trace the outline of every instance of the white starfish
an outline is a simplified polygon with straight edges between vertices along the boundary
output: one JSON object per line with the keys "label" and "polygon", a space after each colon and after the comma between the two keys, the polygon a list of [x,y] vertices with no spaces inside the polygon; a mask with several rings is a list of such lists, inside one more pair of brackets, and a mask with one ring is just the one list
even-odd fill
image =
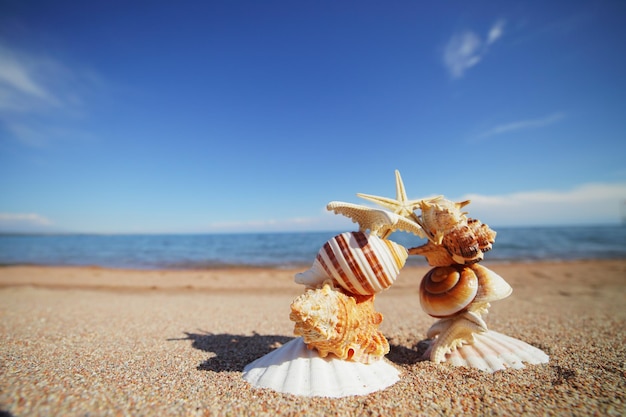
{"label": "white starfish", "polygon": [[347,217],[359,224],[360,231],[364,231],[369,230],[373,234],[384,238],[395,231],[402,231],[415,234],[423,238],[425,235],[422,229],[417,223],[412,220],[394,213],[384,210],[372,208],[365,206],[343,202],[334,201],[327,204],[328,210]]}
{"label": "white starfish", "polygon": [[432,199],[424,200],[425,199],[408,200],[403,182],[399,171],[395,169],[396,179],[396,199],[386,197],[370,195],[361,193],[357,193],[358,197],[371,201],[390,210],[394,213],[413,221],[418,222],[419,220],[418,216],[413,211],[426,201],[428,201],[440,198],[439,196]]}

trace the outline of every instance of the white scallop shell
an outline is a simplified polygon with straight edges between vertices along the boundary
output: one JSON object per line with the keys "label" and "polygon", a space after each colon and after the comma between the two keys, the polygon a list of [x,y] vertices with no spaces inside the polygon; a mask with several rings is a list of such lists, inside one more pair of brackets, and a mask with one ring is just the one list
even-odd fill
{"label": "white scallop shell", "polygon": [[320,250],[310,270],[295,275],[295,282],[313,287],[320,287],[327,279],[331,278],[339,285],[352,294],[365,295],[372,295],[382,291],[392,285],[408,258],[408,251],[401,245],[389,240],[381,238],[375,235],[362,232],[347,232],[338,235],[326,242]]}
{"label": "white scallop shell", "polygon": [[529,364],[539,364],[548,363],[550,357],[539,349],[518,339],[513,338],[497,332],[489,330],[483,333],[478,333],[474,334],[474,344],[466,344],[445,355],[444,362],[449,363],[455,366],[464,366],[479,369],[486,372],[493,372],[509,368],[520,369],[525,368],[524,363]]}
{"label": "white scallop shell", "polygon": [[343,360],[330,355],[322,359],[315,350],[308,350],[302,338],[298,337],[279,348],[247,365],[244,369],[243,378],[256,388],[269,388],[279,392],[305,396],[340,397],[355,395],[364,395],[387,388],[399,380],[400,371],[384,359],[368,364]]}

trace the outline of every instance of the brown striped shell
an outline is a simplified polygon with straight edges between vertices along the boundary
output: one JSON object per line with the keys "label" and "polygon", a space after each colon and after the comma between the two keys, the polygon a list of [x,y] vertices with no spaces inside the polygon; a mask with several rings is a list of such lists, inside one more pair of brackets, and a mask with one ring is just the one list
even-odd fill
{"label": "brown striped shell", "polygon": [[296,275],[295,282],[314,288],[319,288],[326,280],[330,279],[351,294],[364,295],[371,295],[381,292],[393,284],[406,261],[408,254],[406,248],[390,240],[383,239],[375,235],[362,232],[347,232],[338,235],[326,242],[320,250],[311,268],[307,271]]}
{"label": "brown striped shell", "polygon": [[331,353],[342,359],[365,363],[370,363],[380,359],[389,352],[389,345],[387,340],[378,328],[383,319],[383,315],[375,311],[373,305],[374,297],[355,297],[345,294],[339,289],[335,289],[329,279],[321,288],[307,291],[292,302],[290,319],[295,322],[294,334],[302,337],[308,348],[317,350],[322,358]]}
{"label": "brown striped shell", "polygon": [[420,301],[422,308],[427,314],[438,318],[449,317],[470,309],[472,304],[487,303],[505,298],[511,294],[512,290],[508,283],[496,273],[487,268],[477,264],[467,266],[461,265],[444,266],[432,268],[423,278],[420,285]]}

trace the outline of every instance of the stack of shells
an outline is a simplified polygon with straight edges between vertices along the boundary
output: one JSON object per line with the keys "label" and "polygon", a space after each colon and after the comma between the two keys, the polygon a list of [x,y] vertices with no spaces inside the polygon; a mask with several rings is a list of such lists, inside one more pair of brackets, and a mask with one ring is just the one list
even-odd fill
{"label": "stack of shells", "polygon": [[421,213],[418,222],[428,237],[428,242],[424,245],[409,249],[409,254],[425,256],[428,262],[433,268],[426,273],[420,284],[420,301],[422,309],[430,316],[441,319],[432,326],[427,333],[428,338],[435,339],[428,351],[429,360],[437,363],[445,361],[445,355],[465,344],[474,343],[474,335],[488,330],[482,316],[487,313],[490,303],[508,297],[513,290],[504,279],[491,270],[478,264],[495,241],[496,233],[478,220],[469,218],[461,210],[469,201],[456,203],[442,198],[420,202]]}
{"label": "stack of shells", "polygon": [[[290,319],[295,322],[294,333],[299,337],[251,363],[244,370],[244,378],[254,386],[270,388],[299,395],[345,396],[366,394],[390,386],[399,379],[399,371],[382,359],[389,351],[389,342],[378,329],[384,317],[374,309],[375,296],[393,284],[410,255],[423,255],[432,267],[422,279],[419,292],[421,306],[426,313],[438,319],[427,332],[429,346],[423,359],[472,367],[492,372],[509,367],[524,368],[523,362],[535,364],[548,362],[548,356],[540,350],[519,340],[488,330],[483,318],[492,302],[509,296],[513,290],[502,277],[479,263],[495,241],[496,233],[478,220],[469,218],[462,210],[470,201],[456,203],[442,197],[420,200],[408,200],[399,172],[395,171],[397,199],[357,194],[392,210],[380,210],[344,202],[330,202],[327,209],[350,218],[359,225],[359,231],[342,233],[327,241],[319,251],[310,269],[295,276],[295,282],[305,286],[305,292],[292,301]],[[410,232],[428,240],[425,245],[408,249],[386,237],[395,231]]]}
{"label": "stack of shells", "polygon": [[428,240],[426,244],[408,250],[398,243],[364,231],[341,233],[325,243],[318,253],[312,267],[307,271],[296,275],[295,282],[306,286],[306,291],[292,302],[290,319],[295,322],[294,334],[303,338],[308,348],[317,350],[322,358],[331,353],[341,359],[369,363],[379,360],[389,352],[389,343],[378,329],[383,316],[374,309],[375,295],[392,286],[409,255],[424,255],[432,268],[423,278],[420,285],[420,303],[425,313],[439,319],[426,334],[433,342],[428,351],[429,359],[435,362],[444,362],[446,354],[465,344],[473,344],[473,335],[488,331],[482,316],[486,314],[491,302],[510,296],[512,289],[503,278],[489,269],[478,264],[492,247],[496,233],[478,220],[469,218],[461,210],[469,201],[456,203],[439,197],[419,202],[420,216],[415,216],[415,220]]}
{"label": "stack of shells", "polygon": [[381,238],[375,234],[359,231],[339,234],[325,243],[318,253],[312,267],[307,271],[296,275],[295,281],[306,286],[306,291],[292,302],[290,319],[295,322],[294,334],[302,337],[309,349],[316,349],[322,358],[331,353],[341,359],[355,361],[367,364],[377,361],[386,355],[389,351],[388,341],[378,329],[383,319],[382,315],[374,309],[375,295],[391,286],[408,258],[407,249],[393,241]]}

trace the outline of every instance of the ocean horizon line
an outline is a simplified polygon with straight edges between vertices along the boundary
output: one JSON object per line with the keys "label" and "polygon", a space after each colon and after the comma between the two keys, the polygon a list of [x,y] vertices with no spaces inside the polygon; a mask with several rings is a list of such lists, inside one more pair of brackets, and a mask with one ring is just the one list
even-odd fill
{"label": "ocean horizon line", "polygon": [[[326,241],[344,231],[324,231],[170,234],[0,234],[0,265],[32,264],[37,265],[84,265],[138,269],[194,269],[244,267],[261,267],[286,268],[311,264]],[[499,227],[493,249],[485,254],[485,262],[528,262],[542,260],[603,259],[626,258],[626,227],[613,225],[572,226]],[[427,239],[404,232],[396,232],[389,238],[407,249],[425,244]],[[410,256],[406,264],[428,264],[422,257]]]}
{"label": "ocean horizon line", "polygon": [[[0,230],[0,236],[62,236],[66,235],[75,236],[85,235],[90,236],[183,236],[206,235],[236,235],[281,234],[294,234],[303,233],[307,234],[322,233],[336,233],[336,234],[358,230],[356,223],[354,228],[350,230],[340,229],[288,230],[269,230],[247,231],[236,230],[230,231],[205,231],[191,232],[159,231],[150,232],[146,231],[124,232],[71,231],[6,231]],[[588,223],[580,223],[517,225],[489,225],[490,228],[497,232],[500,229],[524,229],[547,228],[577,228],[600,227],[622,227],[626,228],[626,222],[605,223],[607,222],[597,223],[590,222]],[[411,234],[406,232],[394,232],[397,233],[402,233]]]}

